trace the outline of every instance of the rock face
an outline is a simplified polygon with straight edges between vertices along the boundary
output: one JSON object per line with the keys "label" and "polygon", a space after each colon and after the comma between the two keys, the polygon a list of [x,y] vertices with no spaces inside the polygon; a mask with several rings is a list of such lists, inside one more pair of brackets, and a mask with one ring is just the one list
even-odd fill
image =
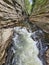
{"label": "rock face", "polygon": [[35,24],[43,30],[44,32],[49,33],[49,0],[35,0],[33,7],[33,9],[32,13],[30,17],[30,21]]}
{"label": "rock face", "polygon": [[6,52],[6,48],[10,45],[11,38],[13,33],[12,29],[13,30],[12,28],[2,29],[4,28],[17,25],[21,22],[18,22],[24,19],[24,0],[0,0],[0,65],[1,65],[5,62],[5,58],[7,54]]}
{"label": "rock face", "polygon": [[47,65],[49,65],[49,48],[46,53],[46,59]]}
{"label": "rock face", "polygon": [[49,33],[49,18],[48,18],[44,16],[38,15],[40,16],[36,15],[38,16],[32,16],[32,18],[30,18],[31,22],[33,23],[43,30],[44,32]]}
{"label": "rock face", "polygon": [[23,13],[24,15],[24,0],[0,0],[0,28],[10,26],[16,24],[20,21],[23,20],[24,17]]}
{"label": "rock face", "polygon": [[18,21],[24,20],[24,7],[25,9],[24,4],[24,0],[0,0],[0,65],[1,65],[5,62],[5,58],[7,54],[6,51],[7,48],[10,44],[11,38],[13,33],[12,29],[13,30],[12,28],[2,29],[4,28],[12,26],[15,27],[13,26],[17,25],[21,23]]}
{"label": "rock face", "polygon": [[[21,21],[25,19],[25,9],[24,0],[0,0],[0,65],[1,65],[5,62],[5,58],[7,54],[6,52],[6,48],[10,45],[11,38],[13,33],[12,29],[13,30],[12,28],[10,29],[11,28],[5,29],[2,28],[11,27],[9,26],[13,27],[17,25],[23,25],[21,23],[23,22]],[[34,23],[36,25],[41,28],[45,33],[46,31],[45,35],[46,39],[48,39],[49,41],[49,0],[36,0],[35,5],[32,7],[34,7],[31,15],[29,18],[30,22]],[[47,33],[48,33],[48,34],[47,35]],[[48,42],[48,44],[49,44],[49,43]]]}
{"label": "rock face", "polygon": [[[30,22],[34,24],[45,32],[45,38],[47,42],[46,44],[49,45],[49,0],[33,0],[34,2],[32,12],[31,16],[29,18]],[[46,59],[47,65],[49,65],[49,48],[46,52]]]}
{"label": "rock face", "polygon": [[1,64],[5,63],[5,58],[7,54],[6,52],[6,48],[10,45],[11,38],[13,33],[12,30],[13,29],[8,28],[10,29],[1,29],[0,32],[0,65],[3,65]]}

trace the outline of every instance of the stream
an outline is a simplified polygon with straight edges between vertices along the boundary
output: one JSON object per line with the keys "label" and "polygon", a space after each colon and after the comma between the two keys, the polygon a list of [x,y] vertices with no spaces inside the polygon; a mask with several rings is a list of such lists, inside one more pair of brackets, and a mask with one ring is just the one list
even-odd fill
{"label": "stream", "polygon": [[48,48],[44,39],[44,34],[42,30],[39,30],[39,29],[33,32],[30,30],[28,31],[25,27],[21,28],[23,27],[15,27],[14,30],[13,36],[12,40],[11,45],[7,50],[8,55],[7,55],[5,64],[2,65],[46,65],[45,56],[45,52]]}

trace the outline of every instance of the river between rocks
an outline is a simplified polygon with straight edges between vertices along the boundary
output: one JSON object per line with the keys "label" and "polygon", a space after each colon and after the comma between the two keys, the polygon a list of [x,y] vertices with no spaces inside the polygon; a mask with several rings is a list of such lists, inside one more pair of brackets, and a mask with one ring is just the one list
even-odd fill
{"label": "river between rocks", "polygon": [[45,52],[48,48],[44,39],[44,34],[42,30],[39,30],[39,29],[33,32],[31,30],[27,30],[24,26],[23,28],[21,27],[15,27],[14,30],[13,36],[12,40],[11,45],[7,50],[8,55],[7,55],[5,64],[2,65],[46,65],[45,56]]}

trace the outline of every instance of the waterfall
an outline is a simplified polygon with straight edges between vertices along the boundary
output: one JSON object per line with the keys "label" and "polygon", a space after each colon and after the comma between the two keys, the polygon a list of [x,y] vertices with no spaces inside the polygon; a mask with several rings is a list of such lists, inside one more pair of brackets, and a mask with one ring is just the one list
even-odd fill
{"label": "waterfall", "polygon": [[21,29],[21,27],[17,27],[13,30],[15,30],[15,37],[13,38],[14,44],[13,43],[14,47],[13,49],[14,55],[14,59],[13,57],[12,64],[15,65],[43,65],[39,58],[38,57],[39,51],[36,45],[37,41],[36,43],[31,37],[31,34],[33,33],[29,33],[26,29],[25,27]]}
{"label": "waterfall", "polygon": [[6,60],[6,64],[4,65],[46,65],[46,64],[43,57],[44,57],[45,49],[46,51],[47,47],[46,45],[43,45],[43,41],[40,39],[44,39],[40,37],[44,36],[43,35],[43,32],[40,30],[38,30],[32,33],[31,30],[29,33],[25,27],[21,28],[22,27],[15,27],[14,30],[14,34],[12,39],[12,41],[13,39],[12,44],[8,50],[8,54],[7,59],[9,60]]}

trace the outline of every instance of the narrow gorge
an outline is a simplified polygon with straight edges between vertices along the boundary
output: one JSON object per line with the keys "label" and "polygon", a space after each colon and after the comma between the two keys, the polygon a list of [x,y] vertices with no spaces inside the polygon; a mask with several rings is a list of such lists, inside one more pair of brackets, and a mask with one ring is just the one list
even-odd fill
{"label": "narrow gorge", "polygon": [[0,0],[0,65],[49,65],[49,0]]}

